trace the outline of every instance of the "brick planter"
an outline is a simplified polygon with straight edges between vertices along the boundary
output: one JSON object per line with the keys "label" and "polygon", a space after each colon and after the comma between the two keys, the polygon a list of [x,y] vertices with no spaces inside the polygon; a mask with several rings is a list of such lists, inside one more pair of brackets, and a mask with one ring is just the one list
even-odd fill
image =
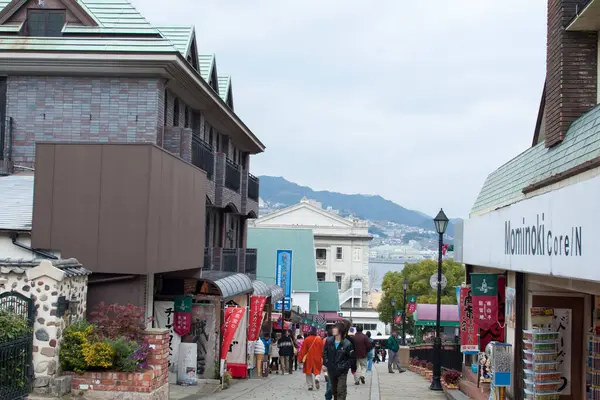
{"label": "brick planter", "polygon": [[74,393],[84,392],[86,399],[111,399],[116,398],[126,400],[150,399],[155,400],[169,400],[168,371],[168,357],[169,335],[168,330],[162,329],[149,329],[144,332],[144,339],[151,347],[148,362],[150,369],[137,373],[130,373],[109,371],[97,372],[87,372],[80,374],[73,372],[67,372],[63,374],[72,376],[72,389]]}

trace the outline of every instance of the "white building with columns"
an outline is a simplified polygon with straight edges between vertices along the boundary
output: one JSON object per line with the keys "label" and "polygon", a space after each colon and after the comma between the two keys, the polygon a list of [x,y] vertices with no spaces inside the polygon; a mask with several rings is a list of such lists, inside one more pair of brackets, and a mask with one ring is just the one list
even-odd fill
{"label": "white building with columns", "polygon": [[344,218],[330,211],[323,209],[320,203],[304,198],[301,202],[288,208],[282,209],[249,222],[249,226],[254,226],[264,228],[309,228],[313,230],[314,238],[317,279],[321,281],[337,281],[340,292],[340,305],[343,309],[352,308],[366,308],[368,302],[369,280],[369,244],[373,237],[368,232],[368,221]]}

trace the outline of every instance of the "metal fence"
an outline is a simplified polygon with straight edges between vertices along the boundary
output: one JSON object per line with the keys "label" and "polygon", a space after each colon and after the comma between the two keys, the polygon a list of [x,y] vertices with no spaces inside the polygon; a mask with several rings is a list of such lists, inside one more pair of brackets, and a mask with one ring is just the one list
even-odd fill
{"label": "metal fence", "polygon": [[227,159],[226,161],[225,178],[225,186],[229,189],[239,193],[241,182],[241,178],[239,166],[233,162]]}
{"label": "metal fence", "polygon": [[33,373],[32,363],[33,323],[33,303],[31,299],[17,292],[6,292],[0,294],[0,313],[9,313],[22,317],[26,322],[29,328],[28,331],[6,341],[0,343],[0,399],[5,400],[15,400],[24,399],[28,394],[30,390]]}
{"label": "metal fence", "polygon": [[[460,350],[460,344],[443,344],[441,354],[441,365],[443,369],[451,369],[459,371],[462,371],[463,355]],[[434,350],[433,345],[428,344],[426,345],[420,345],[412,346],[410,350],[410,357],[420,360],[424,360],[433,363],[434,359]]]}

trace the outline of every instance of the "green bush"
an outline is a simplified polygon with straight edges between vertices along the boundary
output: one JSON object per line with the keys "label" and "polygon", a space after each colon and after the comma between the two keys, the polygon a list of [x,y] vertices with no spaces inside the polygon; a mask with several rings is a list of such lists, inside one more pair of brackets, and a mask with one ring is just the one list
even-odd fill
{"label": "green bush", "polygon": [[128,372],[135,372],[138,368],[138,361],[134,359],[134,354],[139,347],[139,345],[134,341],[130,341],[124,338],[120,338],[109,343],[114,351],[114,359],[113,366],[117,371]]}
{"label": "green bush", "polygon": [[61,368],[66,371],[74,371],[80,373],[85,372],[88,368],[88,367],[83,350],[84,346],[88,341],[93,332],[93,326],[85,321],[79,321],[66,328],[63,335],[63,340],[59,354]]}
{"label": "green bush", "polygon": [[4,311],[0,311],[0,325],[3,329],[0,329],[0,343],[2,343],[13,340],[17,339],[26,334],[31,330],[26,321],[22,316],[18,315],[8,312]]}

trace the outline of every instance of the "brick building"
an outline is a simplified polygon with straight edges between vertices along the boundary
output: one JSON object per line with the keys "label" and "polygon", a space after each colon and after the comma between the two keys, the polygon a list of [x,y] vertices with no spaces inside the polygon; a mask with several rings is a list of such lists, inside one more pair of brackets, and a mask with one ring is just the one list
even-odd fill
{"label": "brick building", "polygon": [[215,55],[199,53],[193,26],[155,26],[148,22],[128,0],[0,0],[0,176],[34,171],[35,190],[32,228],[20,235],[31,235],[31,247],[61,252],[63,257],[76,257],[93,272],[89,280],[88,303],[90,310],[100,301],[145,305],[149,316],[153,314],[154,299],[168,300],[179,294],[193,295],[203,290],[205,295],[215,295],[215,313],[236,295],[247,299],[253,290],[249,280],[255,278],[257,250],[246,248],[246,220],[258,217],[259,180],[250,173],[250,156],[264,151],[264,145],[235,113],[231,77],[218,74]]}

